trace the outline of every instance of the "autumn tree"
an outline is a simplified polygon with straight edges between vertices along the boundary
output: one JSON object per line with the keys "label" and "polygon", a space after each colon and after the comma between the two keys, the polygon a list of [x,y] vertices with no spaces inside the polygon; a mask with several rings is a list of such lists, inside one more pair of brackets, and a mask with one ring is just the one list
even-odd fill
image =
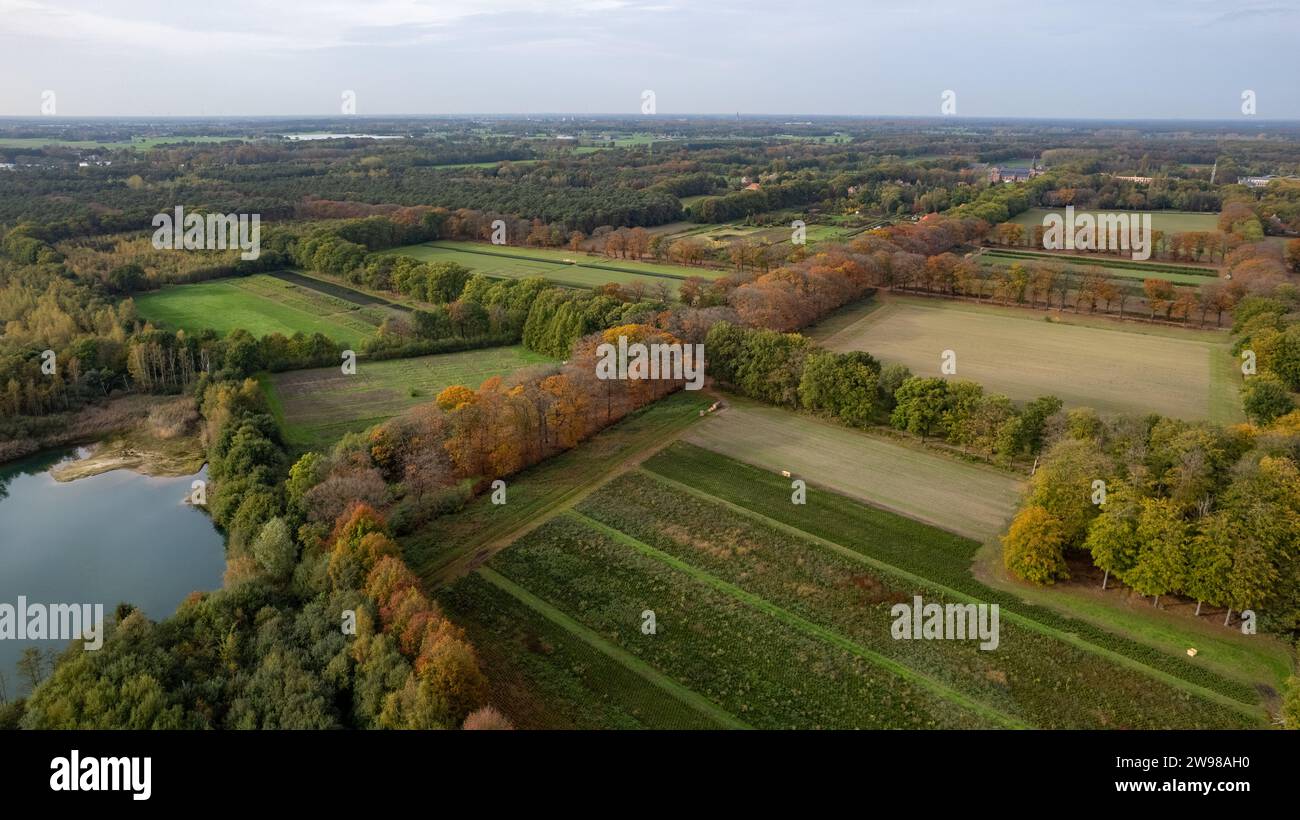
{"label": "autumn tree", "polygon": [[1064,557],[1065,533],[1060,520],[1042,506],[1030,505],[1022,509],[1013,521],[1008,532],[1003,538],[1003,559],[1008,570],[1021,579],[1039,584],[1050,584],[1070,577]]}

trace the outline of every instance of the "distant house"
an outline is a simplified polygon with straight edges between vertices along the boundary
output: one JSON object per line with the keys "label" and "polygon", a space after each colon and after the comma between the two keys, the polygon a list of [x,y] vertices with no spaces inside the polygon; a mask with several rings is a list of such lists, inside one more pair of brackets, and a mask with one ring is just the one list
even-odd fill
{"label": "distant house", "polygon": [[759,183],[754,182],[749,184],[744,187],[744,190],[755,191],[761,190],[761,187]]}
{"label": "distant house", "polygon": [[1239,177],[1236,184],[1243,185],[1249,188],[1264,188],[1274,179],[1279,178],[1274,175],[1267,175],[1263,176],[1255,176]]}
{"label": "distant house", "polygon": [[1117,180],[1133,182],[1139,184],[1148,184],[1152,183],[1153,179],[1152,177],[1143,176],[1119,175],[1114,175],[1113,178]]}
{"label": "distant house", "polygon": [[990,183],[1004,183],[1026,181],[1043,173],[1039,169],[1032,167],[1003,167],[995,166],[990,169],[989,178]]}

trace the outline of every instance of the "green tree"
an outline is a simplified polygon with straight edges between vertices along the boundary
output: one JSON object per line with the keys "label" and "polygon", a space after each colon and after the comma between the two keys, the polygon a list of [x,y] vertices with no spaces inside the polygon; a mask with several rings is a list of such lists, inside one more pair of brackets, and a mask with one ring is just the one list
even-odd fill
{"label": "green tree", "polygon": [[807,409],[829,413],[849,425],[865,427],[873,421],[877,411],[879,363],[868,354],[861,352],[841,354],[818,351],[808,355],[805,360],[799,387],[799,394],[802,405]]}
{"label": "green tree", "polygon": [[1260,374],[1247,380],[1241,391],[1243,409],[1250,420],[1260,425],[1265,425],[1295,409],[1295,403],[1287,387],[1279,378],[1266,374]]}
{"label": "green tree", "polygon": [[1200,614],[1203,602],[1207,602],[1214,606],[1224,605],[1229,601],[1235,531],[1231,518],[1223,512],[1215,512],[1201,519],[1198,530],[1190,545],[1186,592],[1197,600],[1196,616]]}
{"label": "green tree", "polygon": [[938,431],[942,422],[948,399],[948,382],[941,378],[912,377],[905,381],[895,393],[895,405],[890,422],[895,428],[905,430],[924,439]]}
{"label": "green tree", "polygon": [[1062,523],[1067,549],[1080,546],[1087,533],[1088,524],[1099,510],[1092,502],[1093,482],[1115,473],[1114,466],[1109,457],[1096,446],[1095,441],[1067,438],[1057,441],[1047,452],[1031,480],[1031,488],[1028,503],[1044,507]]}
{"label": "green tree", "polygon": [[1146,498],[1141,501],[1136,531],[1140,549],[1136,563],[1123,579],[1140,594],[1153,596],[1153,604],[1158,606],[1159,595],[1181,591],[1185,585],[1188,569],[1188,527],[1177,504],[1169,499]]}
{"label": "green tree", "polygon": [[881,369],[878,381],[880,396],[880,406],[886,411],[891,412],[896,405],[895,394],[899,387],[914,375],[906,366],[899,364],[888,364]]}
{"label": "green tree", "polygon": [[252,546],[252,553],[262,570],[271,578],[277,581],[285,581],[292,574],[297,562],[297,549],[294,543],[288,526],[282,517],[272,517],[262,528]]}
{"label": "green tree", "polygon": [[1101,513],[1090,523],[1084,546],[1091,554],[1095,564],[1105,572],[1102,588],[1105,589],[1111,572],[1121,579],[1130,571],[1137,561],[1140,549],[1140,542],[1137,535],[1137,524],[1140,507],[1138,500],[1130,487],[1122,482],[1114,482],[1108,490],[1106,502],[1102,506]]}

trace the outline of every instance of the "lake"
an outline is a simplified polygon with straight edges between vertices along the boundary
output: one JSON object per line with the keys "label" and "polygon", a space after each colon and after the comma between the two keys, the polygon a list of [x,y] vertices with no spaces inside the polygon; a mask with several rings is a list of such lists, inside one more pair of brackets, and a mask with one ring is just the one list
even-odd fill
{"label": "lake", "polygon": [[362,139],[385,140],[405,139],[403,135],[346,134],[340,133],[300,133],[298,134],[287,134],[281,135],[286,139],[296,141],[309,141],[339,139]]}
{"label": "lake", "polygon": [[[185,503],[193,480],[206,476],[206,468],[195,476],[156,478],[121,469],[67,483],[55,482],[48,470],[76,453],[66,452],[40,455],[0,466],[0,603],[17,607],[20,594],[31,604],[102,604],[106,619],[120,602],[130,602],[156,621],[170,615],[191,591],[220,588],[225,565],[224,540],[205,513]],[[24,641],[0,639],[0,667],[10,699],[26,692],[17,676],[16,661],[30,645],[63,650],[66,640]]]}

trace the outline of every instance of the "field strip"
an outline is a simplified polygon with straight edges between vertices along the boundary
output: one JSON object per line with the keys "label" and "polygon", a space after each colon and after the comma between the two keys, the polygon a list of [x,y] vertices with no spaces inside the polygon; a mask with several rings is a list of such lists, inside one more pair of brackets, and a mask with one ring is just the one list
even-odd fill
{"label": "field strip", "polygon": [[518,253],[496,252],[484,249],[446,246],[433,242],[424,243],[429,247],[443,250],[477,254],[509,259],[516,259],[565,267],[582,267],[590,269],[613,271],[678,280],[688,279],[688,274],[676,274],[660,271],[644,270],[599,262],[585,261],[566,262]]}
{"label": "field strip", "polygon": [[726,728],[747,729],[751,727],[700,694],[683,686],[621,648],[615,646],[593,631],[574,620],[552,605],[490,568],[482,567],[478,570],[482,578],[513,597],[553,623],[644,679],[678,701],[709,716]]}
{"label": "field strip", "polygon": [[[903,580],[939,591],[965,602],[980,603],[977,598],[907,571],[813,534],[768,517],[758,512],[717,497],[643,467],[642,472],[678,490],[717,504],[777,529],[823,546],[847,557]],[[1149,666],[1125,655],[1087,641],[1074,634],[1059,630],[1008,609],[1006,616],[1020,625],[1094,653],[1180,689],[1231,708],[1257,719],[1263,716],[1262,708],[1248,704]]]}
{"label": "field strip", "polygon": [[364,307],[386,307],[408,314],[416,310],[411,305],[400,303],[374,292],[369,292],[353,285],[330,280],[319,274],[293,269],[286,269],[268,274],[277,279]]}
{"label": "field strip", "polygon": [[1209,418],[1213,421],[1224,424],[1243,423],[1246,419],[1239,395],[1239,390],[1243,383],[1237,360],[1232,357],[1229,351],[1211,347],[1209,352],[1210,360],[1210,375]]}
{"label": "field strip", "polygon": [[[276,298],[276,296],[288,296],[289,294],[270,293],[258,289],[258,286],[252,283],[236,282],[234,287],[246,293],[266,299],[286,309],[300,313],[312,319],[335,319],[340,316],[349,317],[353,311],[348,308],[336,305],[329,305],[334,309],[328,312],[314,311],[308,308],[300,307],[295,300],[284,298]],[[323,291],[315,291],[323,294]]]}
{"label": "field strip", "polygon": [[847,498],[977,541],[998,537],[1013,518],[1023,490],[1022,477],[992,466],[968,461],[909,442],[901,442],[871,431],[857,430],[810,415],[762,405],[724,393],[729,406],[692,429],[684,438],[688,443],[773,474],[785,470]]}
{"label": "field strip", "polygon": [[902,664],[864,647],[836,632],[799,616],[764,599],[702,570],[618,530],[588,517],[575,510],[569,510],[566,514],[583,524],[594,529],[648,557],[670,566],[698,581],[738,600],[792,627],[870,662],[931,691],[935,694],[1009,728],[1033,728],[1029,725],[999,710],[973,700],[959,692]]}

